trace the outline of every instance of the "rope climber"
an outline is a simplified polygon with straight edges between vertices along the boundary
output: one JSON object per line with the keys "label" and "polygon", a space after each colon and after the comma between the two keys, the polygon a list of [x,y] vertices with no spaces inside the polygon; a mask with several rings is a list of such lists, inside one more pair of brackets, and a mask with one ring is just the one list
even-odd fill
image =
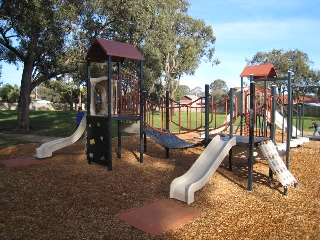
{"label": "rope climber", "polygon": [[184,149],[188,148],[193,147],[198,144],[191,143],[184,140],[171,133],[154,129],[150,128],[146,128],[142,131],[147,135],[154,141],[160,145],[166,148],[175,149]]}

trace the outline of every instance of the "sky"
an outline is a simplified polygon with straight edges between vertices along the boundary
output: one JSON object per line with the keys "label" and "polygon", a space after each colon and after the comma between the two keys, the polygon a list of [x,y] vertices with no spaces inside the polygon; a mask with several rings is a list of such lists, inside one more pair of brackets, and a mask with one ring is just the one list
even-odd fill
{"label": "sky", "polygon": [[[190,4],[188,14],[194,18],[203,20],[206,24],[212,26],[216,42],[214,45],[215,51],[213,59],[218,59],[222,62],[218,66],[213,66],[209,63],[202,62],[193,76],[182,76],[180,84],[189,86],[191,90],[196,87],[205,88],[205,84],[209,84],[217,79],[221,79],[225,81],[229,88],[240,86],[240,78],[239,76],[246,65],[245,59],[252,59],[257,52],[269,52],[275,49],[282,49],[285,51],[297,49],[307,54],[310,60],[314,62],[312,68],[320,70],[320,4],[319,0],[292,0],[288,1],[272,0],[189,0]],[[2,79],[4,84],[8,83],[20,85],[22,71],[21,66],[19,70],[14,66],[3,64],[2,71]]]}

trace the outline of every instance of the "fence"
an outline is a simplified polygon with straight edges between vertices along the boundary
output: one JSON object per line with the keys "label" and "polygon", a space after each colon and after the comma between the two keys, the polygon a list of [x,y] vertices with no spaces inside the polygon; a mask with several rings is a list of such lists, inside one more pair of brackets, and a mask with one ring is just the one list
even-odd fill
{"label": "fence", "polygon": [[304,115],[306,116],[319,117],[320,115],[320,106],[304,106]]}

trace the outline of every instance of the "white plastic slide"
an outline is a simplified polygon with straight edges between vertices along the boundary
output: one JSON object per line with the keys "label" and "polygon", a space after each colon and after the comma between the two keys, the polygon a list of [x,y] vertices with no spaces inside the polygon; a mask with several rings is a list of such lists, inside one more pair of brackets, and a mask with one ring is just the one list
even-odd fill
{"label": "white plastic slide", "polygon": [[[223,131],[229,128],[231,126],[229,125],[223,125],[219,127],[210,131],[209,132],[210,135],[213,135],[218,134]],[[228,114],[225,121],[224,120],[223,124],[230,123],[230,114]],[[200,134],[200,138],[204,138],[205,134],[205,132],[201,132]]]}
{"label": "white plastic slide", "polygon": [[[283,116],[277,111],[275,111],[275,124],[282,129],[285,129],[283,130],[287,131],[287,121],[285,118],[283,122]],[[294,126],[292,126],[292,136],[296,137],[296,136],[300,135],[300,131]],[[267,112],[268,116],[270,116],[270,112]]]}
{"label": "white plastic slide", "polygon": [[86,128],[86,115],[84,115],[80,124],[76,131],[70,136],[68,137],[55,140],[43,144],[38,148],[36,150],[35,158],[46,158],[51,157],[53,152],[70,145],[76,142],[83,134]]}
{"label": "white plastic slide", "polygon": [[[309,139],[310,138],[298,136],[300,135],[300,131],[294,126],[292,126],[292,136],[297,138],[292,139],[290,142],[290,147],[295,147],[300,146],[304,143],[309,142]],[[287,130],[287,122],[285,118],[283,122],[283,117],[277,110],[275,113],[275,124],[282,129],[283,127],[286,132]],[[281,151],[285,151],[286,149],[286,143],[282,143],[284,144],[278,144],[276,147]],[[267,115],[269,119],[271,115],[269,111],[267,111]]]}
{"label": "white plastic slide", "polygon": [[138,121],[134,123],[123,123],[125,122],[120,123],[120,131],[123,132],[137,134],[141,133],[140,132],[140,121]]}
{"label": "white plastic slide", "polygon": [[283,186],[291,186],[297,184],[297,180],[295,179],[291,173],[287,168],[282,159],[279,155],[277,150],[274,144],[271,140],[268,140],[264,142],[259,146],[263,154],[267,159],[268,164],[273,173],[275,173],[278,179]]}
{"label": "white plastic slide", "polygon": [[189,170],[183,175],[173,180],[170,186],[170,197],[190,204],[194,201],[194,193],[203,187],[210,179],[225,157],[229,152],[232,146],[236,145],[236,137],[229,139],[222,138],[219,136],[215,136],[212,140]]}

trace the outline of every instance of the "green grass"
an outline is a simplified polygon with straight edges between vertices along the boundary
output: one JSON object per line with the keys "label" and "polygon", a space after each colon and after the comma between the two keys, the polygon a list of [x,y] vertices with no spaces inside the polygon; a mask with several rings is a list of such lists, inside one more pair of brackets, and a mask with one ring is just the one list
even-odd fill
{"label": "green grass", "polygon": [[[180,112],[180,113],[177,111],[173,114],[172,118],[172,122],[170,124],[170,130],[173,132],[179,132],[179,124],[181,127],[180,131],[183,131],[187,129],[195,129],[205,125],[205,115],[204,113],[188,112],[190,113],[184,112]],[[147,122],[151,125],[156,128],[166,128],[165,121],[165,113],[161,116],[160,112],[155,112],[152,116],[147,114]],[[209,116],[209,127],[211,128],[215,128],[221,126],[225,121],[227,116],[224,114],[216,114],[216,116]],[[239,118],[235,123],[235,124],[239,124]]]}
{"label": "green grass", "polygon": [[[9,110],[0,110],[0,133],[13,134],[30,134],[42,136],[62,137],[66,137],[72,135],[76,128],[76,124],[75,119],[77,112],[75,111],[56,111],[42,110],[34,111],[36,110],[31,110],[29,115],[31,128],[30,130],[25,130],[15,129],[17,121],[17,111]],[[6,139],[0,135],[0,147],[12,145],[22,144],[27,142],[22,140],[18,140]],[[115,137],[117,134],[117,124],[113,122],[112,127],[112,137]],[[128,135],[130,134],[123,133],[123,135]]]}
{"label": "green grass", "polygon": [[0,111],[0,132],[5,133],[10,133],[33,134],[45,136],[50,136],[63,137],[70,136],[75,130],[76,125],[75,121],[76,111],[38,111],[30,110],[30,123],[31,129],[27,131],[15,129],[16,124],[17,120],[17,111],[3,110],[5,111]]}
{"label": "green grass", "polygon": [[[9,110],[0,110],[0,133],[7,133],[12,134],[16,133],[21,134],[31,134],[43,136],[66,137],[71,135],[74,133],[76,125],[75,121],[76,111],[60,111],[38,110],[39,111],[31,110],[30,113],[30,123],[32,128],[29,130],[21,130],[15,129],[17,118],[17,111]],[[196,114],[192,113],[181,112],[181,121],[182,126],[190,128],[196,128],[196,117],[198,122],[197,127],[202,121],[204,124],[204,114],[200,113]],[[0,147],[3,146],[21,144],[26,142],[22,140],[6,140],[0,135]],[[217,114],[216,118],[210,125],[210,127],[219,126],[223,123],[226,117],[225,114]],[[304,131],[314,131],[308,127],[311,126],[311,119],[314,117],[305,116],[303,122]],[[160,113],[154,115],[154,127],[160,127]],[[116,137],[117,133],[117,125],[115,121],[112,125],[112,137]],[[180,129],[174,124],[171,124],[171,131],[176,132]],[[177,113],[173,117],[173,121],[178,123],[179,121]],[[239,117],[234,124],[234,128],[238,126],[240,119]],[[296,127],[296,118],[294,115],[293,123]],[[125,133],[122,135],[131,135]]]}

